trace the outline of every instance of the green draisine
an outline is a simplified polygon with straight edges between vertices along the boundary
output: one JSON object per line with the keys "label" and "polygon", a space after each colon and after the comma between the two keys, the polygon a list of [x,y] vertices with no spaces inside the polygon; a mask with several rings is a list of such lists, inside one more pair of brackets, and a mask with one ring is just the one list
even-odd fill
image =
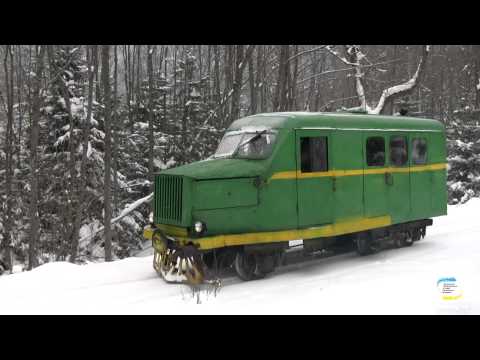
{"label": "green draisine", "polygon": [[429,218],[446,214],[447,208],[445,131],[442,122],[428,119],[345,113],[310,113],[293,112],[260,114],[239,119],[228,128],[215,154],[209,159],[160,172],[155,178],[154,221],[144,232],[145,238],[152,239],[155,250],[155,268],[168,281],[202,282],[207,268],[219,265],[219,257],[224,267],[233,264],[240,278],[248,280],[262,277],[274,269],[290,240],[304,239],[304,248],[318,250],[347,239],[353,243],[361,254],[371,253],[380,239],[392,239],[401,245],[408,245],[425,235],[425,228],[433,222]]}

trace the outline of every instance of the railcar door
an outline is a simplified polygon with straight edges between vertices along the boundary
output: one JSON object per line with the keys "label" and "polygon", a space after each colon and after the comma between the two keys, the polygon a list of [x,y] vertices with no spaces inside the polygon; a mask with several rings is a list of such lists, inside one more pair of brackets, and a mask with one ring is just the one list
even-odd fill
{"label": "railcar door", "polygon": [[394,223],[408,221],[410,217],[410,179],[409,156],[408,148],[409,136],[407,132],[401,132],[397,133],[389,133],[388,138],[388,158],[390,166],[385,175],[391,180],[387,182],[388,188],[388,209]]}
{"label": "railcar door", "polygon": [[331,148],[332,152],[333,162],[329,169],[334,171],[333,177],[334,185],[334,203],[335,212],[334,216],[335,222],[340,222],[343,220],[362,217],[364,216],[364,203],[363,199],[364,177],[364,164],[362,148],[363,146],[362,132],[354,130],[335,130],[332,134],[333,140]]}
{"label": "railcar door", "polygon": [[298,222],[300,227],[327,224],[333,222],[333,182],[329,167],[332,157],[330,152],[332,139],[330,130],[296,130],[297,179]]}
{"label": "railcar door", "polygon": [[410,183],[411,189],[410,196],[412,212],[412,218],[417,219],[426,218],[431,216],[432,192],[432,186],[433,180],[431,171],[427,171],[428,164],[430,160],[428,156],[429,134],[426,132],[411,133],[410,140]]}
{"label": "railcar door", "polygon": [[364,209],[365,217],[371,217],[387,215],[387,187],[391,180],[390,175],[387,174],[385,168],[387,165],[386,152],[386,139],[385,132],[378,131],[373,133],[372,131],[363,133],[364,183]]}

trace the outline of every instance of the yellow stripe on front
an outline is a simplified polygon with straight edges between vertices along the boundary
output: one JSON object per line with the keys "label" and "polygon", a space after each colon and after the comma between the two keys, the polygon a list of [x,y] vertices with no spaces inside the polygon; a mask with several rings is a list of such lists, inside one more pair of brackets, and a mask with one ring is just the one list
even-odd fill
{"label": "yellow stripe on front", "polygon": [[171,225],[161,224],[156,224],[156,228],[157,227],[166,232],[168,235],[182,237],[186,237],[188,236],[187,229]]}
{"label": "yellow stripe on front", "polygon": [[221,235],[194,240],[193,242],[198,244],[200,249],[205,250],[229,246],[279,242],[300,239],[309,239],[323,237],[335,236],[387,226],[391,225],[391,216],[382,216],[380,217],[354,219],[318,227],[298,230],[290,230],[270,232],[250,233],[241,234]]}
{"label": "yellow stripe on front", "polygon": [[344,170],[333,170],[322,172],[303,173],[299,171],[291,171],[277,172],[270,177],[270,180],[295,179],[315,178],[324,177],[334,177],[353,176],[377,174],[383,174],[388,172],[393,173],[400,173],[417,172],[441,170],[446,169],[446,163],[438,163],[440,164],[421,165],[406,167],[394,167],[374,168],[366,169]]}

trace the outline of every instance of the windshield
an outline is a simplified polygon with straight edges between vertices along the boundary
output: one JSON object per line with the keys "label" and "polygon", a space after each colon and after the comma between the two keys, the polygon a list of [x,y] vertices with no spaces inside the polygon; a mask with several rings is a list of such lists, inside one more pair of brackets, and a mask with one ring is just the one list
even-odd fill
{"label": "windshield", "polygon": [[251,159],[265,159],[269,157],[273,149],[276,138],[276,133],[272,131],[265,131],[253,132],[241,132],[243,133],[236,132],[226,133],[219,145],[215,154],[214,155],[215,158],[220,157],[229,157]]}

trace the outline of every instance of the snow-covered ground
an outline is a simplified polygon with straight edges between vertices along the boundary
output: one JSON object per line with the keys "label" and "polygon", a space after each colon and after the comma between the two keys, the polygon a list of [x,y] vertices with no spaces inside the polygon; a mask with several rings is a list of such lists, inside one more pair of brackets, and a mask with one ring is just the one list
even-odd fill
{"label": "snow-covered ground", "polygon": [[[156,274],[152,267],[152,256],[136,257],[110,263],[99,263],[80,266],[62,262],[46,264],[32,271],[0,277],[0,313],[7,314],[238,314],[480,314],[480,199],[473,199],[463,205],[449,207],[449,216],[434,219],[434,226],[427,228],[427,237],[409,248],[389,249],[371,256],[363,257],[350,253],[288,266],[275,272],[261,281],[245,282],[230,278],[225,280],[224,285],[216,295],[203,291],[194,297],[186,285],[165,284]],[[455,277],[463,296],[456,300],[443,300],[436,281],[444,277]]]}

